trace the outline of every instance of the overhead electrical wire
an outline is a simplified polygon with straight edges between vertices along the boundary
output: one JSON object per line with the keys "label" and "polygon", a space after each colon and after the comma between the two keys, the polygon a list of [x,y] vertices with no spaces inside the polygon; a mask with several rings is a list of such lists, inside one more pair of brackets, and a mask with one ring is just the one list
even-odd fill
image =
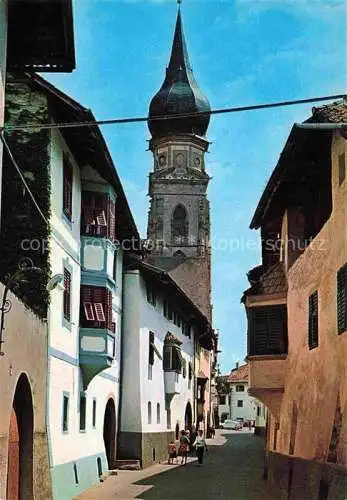
{"label": "overhead electrical wire", "polygon": [[[164,115],[153,117],[144,117],[124,118],[83,122],[57,123],[41,124],[5,125],[0,128],[0,139],[3,144],[6,151],[23,184],[45,224],[49,227],[49,222],[43,213],[28,185],[17,163],[5,138],[3,133],[17,130],[75,128],[96,126],[100,125],[121,124],[152,121],[179,119],[188,118],[206,115],[222,114],[271,108],[288,106],[309,103],[338,99],[346,99],[347,95],[343,94],[334,95],[304,99],[255,105],[211,110],[208,112],[200,112],[171,115]],[[67,251],[56,236],[51,232],[51,236],[64,251]],[[80,265],[79,261],[69,254],[72,260]]]}
{"label": "overhead electrical wire", "polygon": [[202,116],[223,114],[250,111],[303,104],[325,101],[336,99],[347,99],[347,94],[338,94],[336,95],[324,96],[311,98],[283,101],[272,103],[261,104],[228,108],[216,109],[206,112],[183,113],[170,115],[168,114],[151,117],[143,117],[117,118],[91,121],[69,122],[56,123],[36,124],[31,123],[18,125],[4,125],[3,129],[7,132],[18,130],[43,129],[50,129],[77,128],[103,125],[122,124],[155,121],[182,119],[187,119]]}
{"label": "overhead electrical wire", "polygon": [[[25,179],[16,161],[6,140],[4,136],[4,131],[0,131],[0,139],[3,144],[5,150],[8,155],[11,162],[15,168],[20,178],[32,201],[38,212],[45,223],[50,228],[50,223],[43,213],[41,209]],[[66,252],[67,252],[66,248],[62,245],[58,238],[51,232],[51,236],[60,247]],[[75,258],[68,252],[71,259],[80,266],[80,262]]]}

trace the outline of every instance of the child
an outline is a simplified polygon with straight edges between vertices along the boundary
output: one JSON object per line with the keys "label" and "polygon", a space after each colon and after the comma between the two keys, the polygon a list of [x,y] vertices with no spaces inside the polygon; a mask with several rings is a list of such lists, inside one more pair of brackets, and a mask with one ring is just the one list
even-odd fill
{"label": "child", "polygon": [[168,445],[168,464],[173,464],[173,460],[177,458],[176,445],[174,442],[175,441],[170,441]]}

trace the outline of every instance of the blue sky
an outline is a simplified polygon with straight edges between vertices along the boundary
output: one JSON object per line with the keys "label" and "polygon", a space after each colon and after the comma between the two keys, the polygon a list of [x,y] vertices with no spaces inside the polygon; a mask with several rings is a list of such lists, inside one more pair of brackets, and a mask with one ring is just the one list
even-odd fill
{"label": "blue sky", "polygon": [[[333,0],[182,0],[182,15],[191,63],[198,82],[214,108],[238,106],[343,93],[347,84],[346,47],[347,10],[345,1]],[[246,356],[246,317],[239,298],[248,286],[246,272],[260,262],[259,235],[248,227],[258,200],[280,153],[293,122],[302,121],[311,114],[311,105],[301,105],[295,107],[212,116],[207,136],[212,143],[207,158],[207,169],[212,178],[209,188],[212,229],[214,326],[220,330],[221,348],[220,364],[222,372],[227,372]],[[91,108],[98,119],[147,115],[150,99],[161,85],[169,58],[177,8],[175,0],[75,0],[75,28],[77,68],[72,74],[42,75],[86,107]],[[146,123],[107,126],[102,129],[122,181],[141,234],[145,236],[149,200],[147,196],[148,175],[152,167],[152,157],[146,141],[150,138]]]}

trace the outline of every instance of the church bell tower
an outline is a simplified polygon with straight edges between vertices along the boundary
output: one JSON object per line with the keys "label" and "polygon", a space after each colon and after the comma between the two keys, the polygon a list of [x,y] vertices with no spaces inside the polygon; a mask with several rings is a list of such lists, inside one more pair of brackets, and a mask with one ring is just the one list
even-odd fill
{"label": "church bell tower", "polygon": [[[179,7],[169,64],[167,68],[164,82],[150,103],[148,124],[151,135],[149,146],[154,158],[154,168],[149,180],[150,205],[147,235],[152,247],[152,253],[148,260],[155,265],[168,271],[181,287],[210,320],[211,311],[210,228],[209,205],[206,194],[209,178],[205,168],[205,155],[209,144],[205,136],[210,120],[210,104],[201,91],[194,77],[190,63],[183,29],[181,12]],[[176,114],[204,113],[193,117],[176,119]]]}

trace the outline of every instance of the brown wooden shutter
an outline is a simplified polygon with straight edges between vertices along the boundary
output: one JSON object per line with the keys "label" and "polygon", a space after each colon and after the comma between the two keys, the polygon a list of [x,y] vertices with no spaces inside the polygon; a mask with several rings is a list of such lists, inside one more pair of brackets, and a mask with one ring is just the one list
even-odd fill
{"label": "brown wooden shutter", "polygon": [[109,198],[108,203],[108,236],[113,242],[116,238],[115,221],[115,204],[113,200]]}
{"label": "brown wooden shutter", "polygon": [[347,263],[337,272],[337,323],[338,333],[340,334],[346,330],[347,330]]}
{"label": "brown wooden shutter", "polygon": [[68,321],[72,320],[71,319],[71,276],[70,272],[66,269],[64,269],[64,289],[63,302],[64,318]]}
{"label": "brown wooden shutter", "polygon": [[63,161],[63,211],[66,216],[70,221],[72,218],[72,198],[73,176],[73,169],[71,164],[66,156],[64,156]]}
{"label": "brown wooden shutter", "polygon": [[287,312],[286,305],[279,305],[275,306],[269,306],[255,307],[248,310],[249,326],[249,355],[283,354],[287,352]]}
{"label": "brown wooden shutter", "polygon": [[309,298],[309,323],[308,327],[309,347],[310,349],[314,348],[318,346],[318,293],[316,290]]}

